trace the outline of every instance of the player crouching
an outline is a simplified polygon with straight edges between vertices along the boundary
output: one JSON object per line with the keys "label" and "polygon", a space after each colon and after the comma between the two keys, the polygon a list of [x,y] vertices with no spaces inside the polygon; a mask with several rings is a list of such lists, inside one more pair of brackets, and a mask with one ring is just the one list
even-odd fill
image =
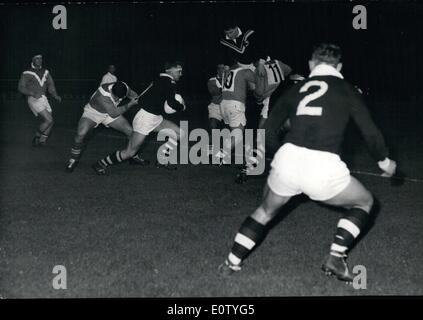
{"label": "player crouching", "polygon": [[[125,82],[119,81],[115,83],[107,83],[100,86],[91,97],[89,102],[85,105],[83,113],[79,121],[77,130],[71,150],[71,152],[66,169],[69,172],[73,172],[80,160],[87,143],[87,137],[92,130],[102,124],[107,127],[110,127],[125,134],[130,139],[132,132],[132,128],[126,119],[122,115],[130,108],[138,103],[137,97],[137,93],[130,89]],[[149,163],[134,153],[133,163],[145,165]],[[122,106],[118,106],[123,99],[129,97],[131,102]]]}
{"label": "player crouching", "polygon": [[158,160],[155,166],[167,169],[177,169],[167,161],[172,151],[177,149],[178,142],[185,133],[174,123],[164,118],[167,114],[185,110],[185,105],[183,100],[176,92],[176,83],[182,75],[182,64],[179,62],[166,62],[164,66],[165,72],[160,74],[152,83],[149,88],[142,97],[141,106],[142,106],[133,119],[133,132],[126,149],[114,152],[94,164],[93,168],[97,174],[102,175],[107,174],[106,168],[116,164],[121,163],[135,155],[147,137],[152,132],[158,132],[160,131],[168,133],[168,139],[165,145],[163,152],[158,154]]}

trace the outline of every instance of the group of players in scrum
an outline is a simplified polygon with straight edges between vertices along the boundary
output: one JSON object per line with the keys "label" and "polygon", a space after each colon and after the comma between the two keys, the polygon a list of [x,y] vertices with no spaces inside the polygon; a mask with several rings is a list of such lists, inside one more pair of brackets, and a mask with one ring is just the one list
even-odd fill
{"label": "group of players in scrum", "polygon": [[[323,271],[349,283],[354,279],[346,263],[347,254],[362,230],[370,223],[374,197],[350,172],[339,156],[342,139],[348,120],[352,118],[361,131],[380,168],[388,177],[396,173],[396,162],[388,158],[388,150],[381,134],[373,122],[360,93],[342,77],[341,49],[333,44],[322,43],[314,48],[309,63],[310,75],[287,89],[276,101],[266,122],[261,124],[266,131],[266,145],[277,150],[272,162],[261,205],[244,221],[235,237],[233,246],[227,258],[218,268],[224,276],[241,270],[244,261],[251,252],[264,238],[268,230],[267,226],[281,208],[291,197],[303,193],[316,201],[346,209],[346,213],[339,221],[329,253],[322,265]],[[121,114],[138,103],[138,94],[121,81],[101,85],[91,97],[79,122],[67,170],[73,171],[80,159],[90,130],[100,124],[114,128],[126,134],[129,140],[126,148],[114,152],[97,162],[93,167],[97,173],[104,174],[108,166],[130,159],[136,163],[146,164],[137,154],[139,148],[150,132],[169,129],[177,134],[167,141],[168,151],[175,147],[183,134],[175,124],[165,119],[164,105],[166,101],[173,110],[180,111],[185,109],[185,102],[175,100],[176,84],[182,74],[182,66],[178,61],[164,65],[164,72],[159,74],[142,96],[141,108],[134,118],[132,128]],[[230,128],[245,127],[245,97],[249,83],[253,83],[252,89],[257,98],[266,98],[270,83],[269,74],[274,76],[274,83],[288,75],[290,69],[279,61],[272,60],[256,65],[255,69],[235,63],[226,72],[223,65],[218,66],[217,76],[208,80],[213,99],[209,107],[211,122],[223,120]],[[55,99],[60,100],[48,71],[41,68],[41,56],[36,56],[33,60],[32,69],[23,73],[18,89],[28,97],[29,106],[33,112],[41,117],[42,122],[34,139],[34,145],[44,145],[53,124],[50,110],[45,94],[46,87]],[[279,133],[287,118],[290,122],[290,129],[281,143]],[[121,100],[127,97],[130,102],[120,107]]]}

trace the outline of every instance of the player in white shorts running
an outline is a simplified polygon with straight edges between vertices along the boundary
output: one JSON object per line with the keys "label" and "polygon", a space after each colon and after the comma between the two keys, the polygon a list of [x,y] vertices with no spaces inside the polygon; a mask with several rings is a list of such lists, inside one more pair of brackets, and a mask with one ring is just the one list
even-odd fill
{"label": "player in white shorts running", "polygon": [[54,123],[51,106],[46,96],[46,90],[59,102],[61,102],[61,98],[57,93],[53,79],[49,71],[42,67],[42,55],[39,54],[32,57],[31,68],[23,72],[19,81],[18,90],[27,97],[29,107],[35,116],[41,120],[38,130],[36,132],[32,142],[34,147],[44,146],[51,132]]}

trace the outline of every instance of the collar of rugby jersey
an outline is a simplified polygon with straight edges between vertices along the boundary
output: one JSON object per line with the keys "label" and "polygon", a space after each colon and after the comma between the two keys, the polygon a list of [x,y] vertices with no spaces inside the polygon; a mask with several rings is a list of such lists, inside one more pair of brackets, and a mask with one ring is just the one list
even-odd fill
{"label": "collar of rugby jersey", "polygon": [[318,76],[334,76],[343,79],[343,77],[341,73],[334,67],[330,65],[324,64],[319,64],[312,70],[309,76],[309,77]]}
{"label": "collar of rugby jersey", "polygon": [[242,32],[240,28],[238,26],[237,30],[238,32],[238,36],[236,38],[232,39],[230,39],[227,35],[225,36],[226,40],[231,40],[236,42],[236,41],[242,34]]}
{"label": "collar of rugby jersey", "polygon": [[165,76],[171,78],[174,82],[174,78],[170,75],[166,73],[160,73],[159,76]]}

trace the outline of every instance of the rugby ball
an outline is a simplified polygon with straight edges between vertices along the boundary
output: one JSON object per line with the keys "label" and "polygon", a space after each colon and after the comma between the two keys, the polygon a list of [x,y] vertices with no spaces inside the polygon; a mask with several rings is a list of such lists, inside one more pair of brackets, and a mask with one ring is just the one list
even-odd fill
{"label": "rugby ball", "polygon": [[[176,110],[175,110],[168,105],[167,101],[165,101],[164,105],[164,109],[167,114],[172,114],[176,112]],[[184,105],[184,109],[182,110],[185,110],[185,103],[184,100],[180,94],[175,94],[175,100],[176,100],[182,104]]]}

